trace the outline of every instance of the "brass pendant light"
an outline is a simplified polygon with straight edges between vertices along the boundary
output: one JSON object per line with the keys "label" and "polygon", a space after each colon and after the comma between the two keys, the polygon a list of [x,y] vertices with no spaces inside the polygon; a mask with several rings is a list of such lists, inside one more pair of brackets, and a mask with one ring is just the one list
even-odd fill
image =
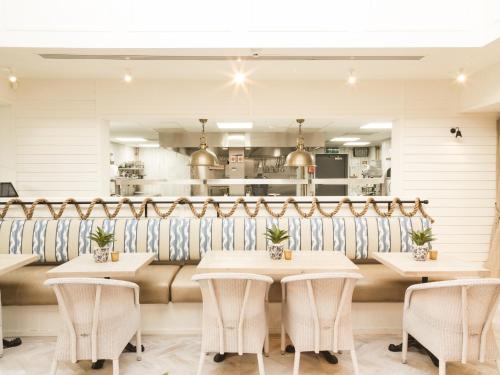
{"label": "brass pendant light", "polygon": [[305,151],[304,144],[304,139],[302,135],[302,131],[301,129],[304,119],[296,119],[299,126],[299,132],[297,140],[297,149],[289,154],[286,158],[285,166],[292,167],[304,167],[316,165],[315,164],[313,157],[309,152]]}
{"label": "brass pendant light", "polygon": [[208,119],[199,119],[202,126],[202,133],[200,139],[200,149],[194,152],[191,156],[191,160],[190,165],[194,167],[199,166],[215,166],[219,164],[217,156],[211,151],[207,147],[205,132],[205,125]]}

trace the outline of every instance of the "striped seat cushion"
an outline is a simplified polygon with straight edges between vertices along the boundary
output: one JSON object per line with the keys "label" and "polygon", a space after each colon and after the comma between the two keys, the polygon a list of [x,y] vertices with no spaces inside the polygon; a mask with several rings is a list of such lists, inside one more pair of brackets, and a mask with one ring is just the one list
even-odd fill
{"label": "striped seat cushion", "polygon": [[366,216],[361,218],[349,217],[335,217],[331,218],[315,217],[308,219],[297,217],[272,218],[266,217],[251,218],[247,217],[217,218],[208,216],[201,219],[187,217],[171,217],[167,219],[149,218],[137,220],[132,218],[83,220],[66,218],[57,220],[47,219],[34,219],[30,220],[10,218],[0,221],[0,253],[29,253],[38,254],[42,262],[64,262],[81,254],[89,254],[96,245],[90,241],[90,235],[100,225],[105,231],[115,233],[115,241],[112,248],[125,252],[149,252],[155,254],[156,260],[183,262],[190,260],[199,260],[207,251],[218,250],[226,251],[239,250],[264,250],[268,246],[264,234],[266,228],[276,225],[289,231],[288,247],[293,250],[316,251],[342,251],[352,260],[365,261],[371,259],[374,252],[409,252],[411,247],[410,231],[430,227],[428,219],[417,217],[412,218],[402,217],[383,218]]}

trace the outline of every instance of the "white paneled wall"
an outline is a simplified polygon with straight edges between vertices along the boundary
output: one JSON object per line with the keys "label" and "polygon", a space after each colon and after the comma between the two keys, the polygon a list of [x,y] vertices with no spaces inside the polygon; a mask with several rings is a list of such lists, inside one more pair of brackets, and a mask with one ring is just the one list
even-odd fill
{"label": "white paneled wall", "polygon": [[[404,125],[401,130],[400,179],[401,194],[405,196],[419,196],[431,200],[429,211],[437,220],[434,226],[437,239],[436,248],[464,255],[472,261],[482,261],[486,260],[493,220],[496,183],[496,124],[490,117],[452,117],[450,118],[407,118],[403,120]],[[460,127],[464,138],[457,140],[450,132],[450,127]]]}
{"label": "white paneled wall", "polygon": [[32,81],[26,80],[16,93],[16,99],[13,105],[14,129],[14,138],[8,141],[16,145],[16,183],[20,195],[35,197],[65,197],[101,195],[103,191],[103,173],[109,173],[109,168],[104,169],[102,163],[104,154],[101,123],[96,116],[96,100],[94,83],[90,81],[73,81],[70,85],[60,81]]}
{"label": "white paneled wall", "polygon": [[[127,87],[116,81],[23,80],[13,104],[14,139],[0,139],[0,145],[14,144],[16,157],[15,169],[19,190],[23,196],[67,197],[71,196],[90,197],[109,194],[104,183],[108,173],[109,150],[102,144],[106,139],[105,120],[156,116],[160,118],[198,118],[200,113],[211,119],[230,117],[236,119],[256,118],[261,119],[305,117],[322,119],[357,118],[394,120],[397,125],[393,132],[391,156],[393,195],[408,198],[420,197],[431,201],[427,211],[436,219],[435,227],[438,239],[434,246],[443,251],[453,252],[473,261],[484,261],[487,256],[489,234],[493,220],[495,195],[496,116],[487,114],[459,114],[459,89],[448,81],[364,81],[353,91],[344,82],[310,81],[265,81],[238,93],[216,81],[136,81]],[[154,156],[143,150],[144,159],[152,160],[153,169],[146,171],[148,178],[166,178],[160,174],[178,164],[187,165],[187,158],[177,155]],[[462,129],[463,139],[458,143],[448,130],[456,125]],[[161,195],[186,195],[184,190],[162,190]],[[173,177],[188,178],[187,169],[178,169]]]}

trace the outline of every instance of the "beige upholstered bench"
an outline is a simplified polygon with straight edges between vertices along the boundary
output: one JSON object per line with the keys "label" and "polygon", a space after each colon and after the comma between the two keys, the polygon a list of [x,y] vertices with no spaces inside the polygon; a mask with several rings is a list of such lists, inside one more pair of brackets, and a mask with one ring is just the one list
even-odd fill
{"label": "beige upholstered bench", "polygon": [[[420,229],[430,225],[427,219],[419,217],[398,217],[384,218],[376,216],[352,217],[313,217],[307,220],[294,216],[277,219],[263,216],[258,218],[240,217],[223,218],[207,217],[200,219],[191,217],[149,218],[140,219],[124,218],[113,220],[99,218],[84,220],[74,218],[29,220],[10,218],[0,221],[0,253],[32,253],[41,256],[38,263],[0,277],[3,305],[40,305],[57,304],[52,291],[42,286],[46,273],[54,264],[64,262],[81,254],[90,253],[94,245],[88,236],[99,226],[115,234],[114,248],[126,252],[150,252],[155,254],[155,262],[143,270],[135,281],[141,286],[141,303],[202,302],[198,285],[190,280],[196,269],[195,265],[207,251],[229,251],[240,249],[249,251],[266,248],[266,241],[263,235],[266,228],[274,224],[288,230],[290,235],[288,247],[296,251],[342,251],[360,266],[361,273],[366,277],[357,284],[354,294],[355,302],[402,302],[407,286],[419,280],[404,279],[380,264],[373,264],[372,255],[376,251],[397,252],[410,250],[409,232],[413,229]],[[280,285],[276,284],[271,287],[270,301],[281,301]]]}

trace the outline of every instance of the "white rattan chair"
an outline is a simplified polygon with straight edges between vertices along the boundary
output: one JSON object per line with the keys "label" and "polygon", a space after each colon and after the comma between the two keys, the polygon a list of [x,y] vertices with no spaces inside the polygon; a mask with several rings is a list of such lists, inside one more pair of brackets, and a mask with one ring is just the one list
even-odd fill
{"label": "white rattan chair", "polygon": [[267,353],[268,340],[267,303],[267,297],[270,285],[274,281],[270,277],[261,275],[241,273],[211,273],[194,275],[192,279],[200,284],[203,302],[203,316],[201,354],[197,374],[201,375],[205,358],[208,353],[237,353],[241,355],[245,353],[257,353],[259,375],[265,375],[262,352],[265,345]]}
{"label": "white rattan chair", "polygon": [[99,359],[109,359],[113,361],[113,375],[119,375],[119,357],[126,345],[135,334],[137,347],[137,359],[141,360],[141,342],[140,319],[139,288],[137,284],[125,281],[90,278],[60,278],[47,280],[44,284],[52,287],[57,297],[61,319],[60,328],[57,340],[54,358],[50,374],[56,374],[58,361],[70,361],[75,363],[79,360],[91,360],[95,362]]}
{"label": "white rattan chair", "polygon": [[299,375],[300,353],[304,351],[313,351],[317,354],[321,351],[332,351],[336,353],[341,350],[350,350],[354,373],[359,373],[353,338],[351,316],[352,295],[356,283],[362,276],[356,273],[317,273],[292,276],[282,278],[282,315],[281,338],[281,350],[284,354],[287,334],[295,348],[293,375]]}
{"label": "white rattan chair", "polygon": [[492,328],[492,323],[499,299],[500,285],[500,279],[466,279],[413,285],[406,290],[403,315],[403,339],[402,362],[406,363],[409,333],[439,359],[439,375],[446,374],[446,361],[460,361],[464,363],[472,361],[498,360],[498,350]]}

